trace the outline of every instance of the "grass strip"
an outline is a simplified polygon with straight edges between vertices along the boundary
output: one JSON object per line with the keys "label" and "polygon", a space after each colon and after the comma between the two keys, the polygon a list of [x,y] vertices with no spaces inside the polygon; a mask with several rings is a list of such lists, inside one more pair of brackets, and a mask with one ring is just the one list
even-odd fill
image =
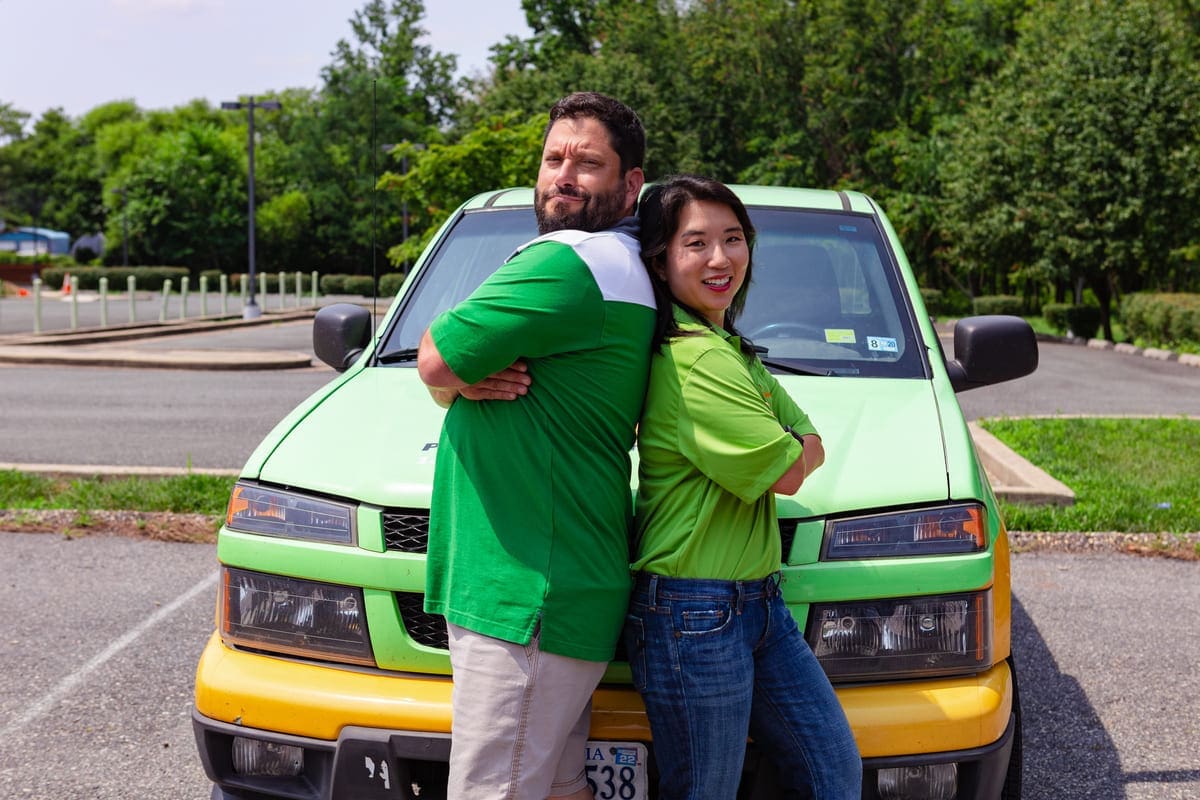
{"label": "grass strip", "polygon": [[1010,531],[1116,531],[1128,533],[1188,533],[1200,530],[1200,419],[1172,418],[999,418],[980,420],[980,424],[1021,456],[1073,489],[1077,502],[1071,507],[1037,506],[1001,501],[1001,510]]}
{"label": "grass strip", "polygon": [[5,470],[0,472],[0,507],[12,509],[47,510],[55,509],[96,510],[130,510],[148,512],[194,513],[220,516],[224,514],[235,477],[200,474],[149,478],[140,476],[100,476],[81,478],[69,478]]}

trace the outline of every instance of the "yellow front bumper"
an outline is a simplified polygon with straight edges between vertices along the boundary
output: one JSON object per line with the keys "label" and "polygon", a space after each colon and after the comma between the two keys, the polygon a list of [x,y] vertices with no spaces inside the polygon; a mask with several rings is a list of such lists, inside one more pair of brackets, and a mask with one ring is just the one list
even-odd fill
{"label": "yellow front bumper", "polygon": [[[205,717],[245,727],[333,741],[344,726],[450,733],[452,683],[448,677],[413,673],[388,673],[371,669],[326,666],[228,649],[215,632],[210,638],[198,666],[195,690],[196,709]],[[1013,681],[1007,664],[1003,662],[977,676],[838,688],[838,692],[864,758],[962,750],[990,745],[1003,735],[1012,709]],[[601,687],[594,696],[591,738],[599,740],[651,740],[642,705],[635,691],[627,687]]]}

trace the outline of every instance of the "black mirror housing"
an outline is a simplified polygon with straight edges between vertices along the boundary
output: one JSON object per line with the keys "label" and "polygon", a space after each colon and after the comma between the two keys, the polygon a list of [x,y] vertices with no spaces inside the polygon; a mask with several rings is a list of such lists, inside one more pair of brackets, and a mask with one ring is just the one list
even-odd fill
{"label": "black mirror housing", "polygon": [[1025,376],[1036,370],[1038,363],[1038,348],[1036,336],[1030,324],[1020,317],[1005,315],[985,315],[965,318],[957,322],[954,329],[954,359],[947,361],[947,368],[955,393],[1006,381]]}
{"label": "black mirror housing", "polygon": [[321,308],[315,316],[313,328],[313,341],[314,353],[322,361],[341,373],[353,365],[369,344],[371,333],[371,312],[361,306],[348,303],[337,303]]}

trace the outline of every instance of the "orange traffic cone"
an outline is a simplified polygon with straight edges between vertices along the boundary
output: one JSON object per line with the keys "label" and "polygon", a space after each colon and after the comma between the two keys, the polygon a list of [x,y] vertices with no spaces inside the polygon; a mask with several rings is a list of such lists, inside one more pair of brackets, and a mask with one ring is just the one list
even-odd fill
{"label": "orange traffic cone", "polygon": [[71,277],[69,273],[66,273],[64,276],[62,286],[61,293],[65,296],[70,294],[71,290]]}

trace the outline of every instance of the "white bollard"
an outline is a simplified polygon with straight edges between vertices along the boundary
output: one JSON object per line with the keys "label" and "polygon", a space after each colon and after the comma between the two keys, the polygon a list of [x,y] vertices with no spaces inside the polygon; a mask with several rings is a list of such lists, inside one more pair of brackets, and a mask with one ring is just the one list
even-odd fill
{"label": "white bollard", "polygon": [[189,290],[190,276],[181,276],[180,293],[181,298],[180,311],[180,320],[187,318],[187,311]]}
{"label": "white bollard", "polygon": [[201,308],[200,312],[202,317],[206,317],[208,314],[207,305],[208,283],[207,276],[201,275],[199,279],[199,289]]}
{"label": "white bollard", "polygon": [[108,326],[107,302],[108,284],[108,277],[101,277],[99,281],[100,324],[103,328]]}
{"label": "white bollard", "polygon": [[70,283],[69,285],[71,296],[70,325],[72,332],[78,328],[78,278],[71,275],[69,279]]}
{"label": "white bollard", "polygon": [[281,311],[285,308],[286,282],[286,277],[284,272],[279,272],[277,275],[278,282],[277,287],[279,299],[279,307]]}
{"label": "white bollard", "polygon": [[167,319],[168,300],[172,287],[172,280],[168,278],[164,280],[162,289],[159,319],[159,323],[165,323]]}
{"label": "white bollard", "polygon": [[228,315],[228,277],[226,274],[222,273],[219,280],[219,288],[221,300],[221,312],[222,316]]}
{"label": "white bollard", "polygon": [[33,277],[32,284],[34,304],[34,333],[39,335],[42,331],[42,321],[41,317],[42,301],[41,295],[42,285],[42,281],[40,277]]}
{"label": "white bollard", "polygon": [[318,304],[319,276],[318,271],[314,270],[311,273],[311,305],[315,308]]}
{"label": "white bollard", "polygon": [[136,323],[136,276],[128,274],[126,283],[127,287],[128,303],[128,317],[130,323]]}
{"label": "white bollard", "polygon": [[300,271],[295,271],[295,285],[296,307],[299,308],[302,304],[302,275]]}

